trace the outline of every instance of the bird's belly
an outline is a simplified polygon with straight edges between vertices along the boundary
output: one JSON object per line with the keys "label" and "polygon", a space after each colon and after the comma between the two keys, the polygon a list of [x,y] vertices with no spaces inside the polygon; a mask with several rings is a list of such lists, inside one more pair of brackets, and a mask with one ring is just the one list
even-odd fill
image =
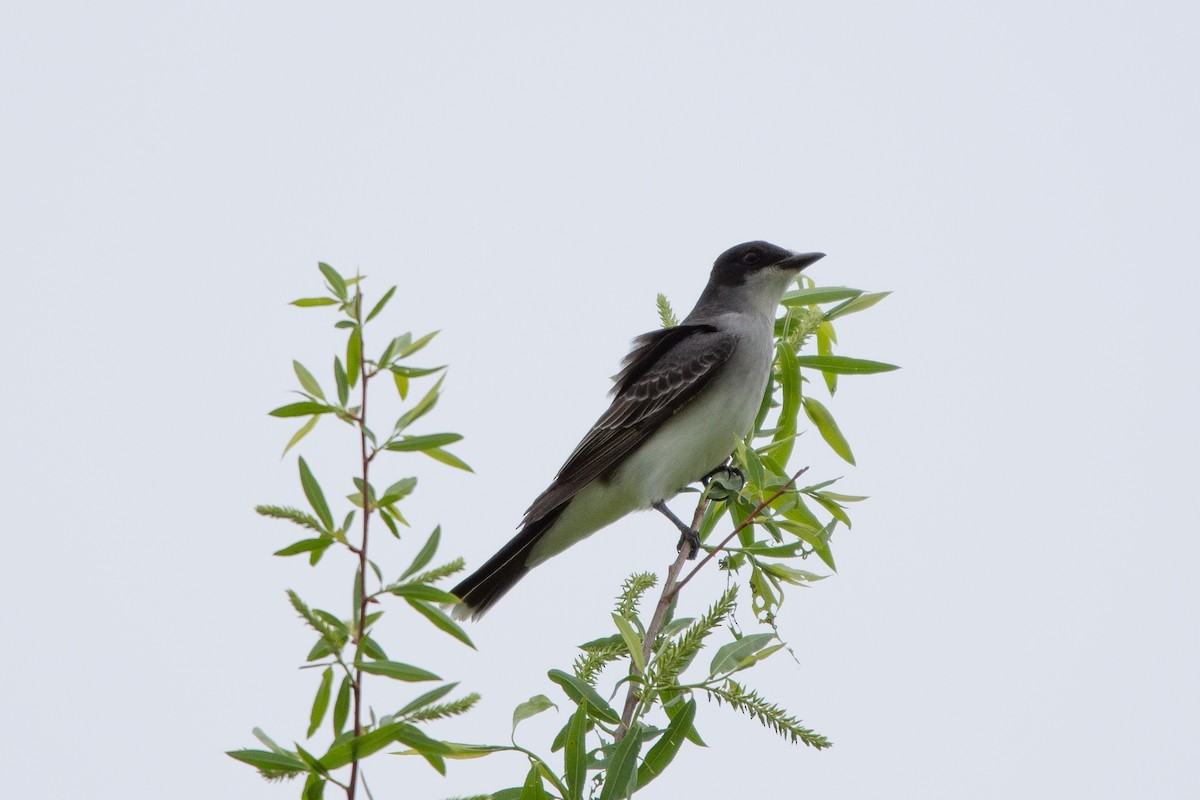
{"label": "bird's belly", "polygon": [[749,431],[759,407],[766,379],[765,368],[761,383],[754,392],[748,392],[746,387],[730,380],[713,385],[690,405],[665,423],[617,472],[613,482],[626,485],[628,491],[637,497],[636,508],[647,508],[656,501],[669,499],[722,463],[734,449],[737,441]]}

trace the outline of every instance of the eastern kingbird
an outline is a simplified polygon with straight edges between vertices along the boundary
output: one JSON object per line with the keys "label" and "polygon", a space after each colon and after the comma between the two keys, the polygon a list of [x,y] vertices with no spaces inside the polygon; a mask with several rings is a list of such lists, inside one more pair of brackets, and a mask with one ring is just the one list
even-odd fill
{"label": "eastern kingbird", "polygon": [[825,255],[821,253],[795,253],[762,240],[738,245],[722,253],[714,263],[709,281],[692,311],[679,325],[637,337],[616,378],[611,405],[577,446],[551,484],[526,511],[519,533],[486,563],[451,591],[460,601],[453,609],[455,619],[479,618],[529,570],[631,512],[653,507],[672,517],[696,552],[698,539],[666,509],[665,502],[727,461],[737,440],[748,434],[761,404],[773,360],[775,311],[784,293],[800,271]]}

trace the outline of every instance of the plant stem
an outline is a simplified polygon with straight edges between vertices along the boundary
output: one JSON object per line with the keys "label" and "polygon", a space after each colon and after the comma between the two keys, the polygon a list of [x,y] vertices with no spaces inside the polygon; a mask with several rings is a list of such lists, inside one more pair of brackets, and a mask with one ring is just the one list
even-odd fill
{"label": "plant stem", "polygon": [[[362,540],[357,552],[359,563],[355,592],[355,598],[358,605],[358,617],[355,635],[355,642],[361,652],[361,643],[366,635],[364,622],[366,617],[369,599],[365,587],[365,578],[368,566],[368,537],[370,513],[369,468],[371,459],[368,454],[368,440],[366,435],[368,374],[366,360],[360,356],[359,365],[361,388],[361,405],[358,417],[360,444],[363,510],[362,519]],[[353,683],[353,701],[354,733],[355,737],[363,735],[362,720],[362,672],[356,665]],[[353,753],[350,777],[346,791],[348,800],[355,800],[359,774],[359,761],[357,753]],[[355,314],[361,354],[363,349],[362,294],[356,283],[355,288]]]}
{"label": "plant stem", "polygon": [[[670,567],[651,621],[647,628],[642,645],[643,663],[649,664],[650,654],[664,619],[666,611],[675,595],[675,584],[690,553],[690,547],[683,543],[675,560]],[[640,697],[637,691],[635,682],[630,683],[620,723],[614,738],[619,742],[627,732]],[[708,505],[707,493],[703,492],[694,514],[691,526],[693,530],[697,530]],[[631,663],[631,676],[641,674],[636,666]]]}
{"label": "plant stem", "polygon": [[[646,630],[642,645],[643,663],[649,664],[651,652],[664,620],[666,611],[681,589],[739,533],[751,524],[764,509],[790,489],[798,478],[808,470],[806,466],[793,475],[790,480],[756,506],[742,523],[735,528],[721,543],[714,548],[680,581],[679,576],[689,553],[689,547],[681,547],[679,554],[670,567],[651,621]],[[634,713],[641,698],[637,691],[637,685],[631,680],[628,690],[620,724],[614,737],[615,741],[620,741],[626,734],[633,720]],[[704,491],[696,508],[691,527],[697,530],[709,503]],[[635,665],[631,663],[630,674],[635,677],[641,674]]]}

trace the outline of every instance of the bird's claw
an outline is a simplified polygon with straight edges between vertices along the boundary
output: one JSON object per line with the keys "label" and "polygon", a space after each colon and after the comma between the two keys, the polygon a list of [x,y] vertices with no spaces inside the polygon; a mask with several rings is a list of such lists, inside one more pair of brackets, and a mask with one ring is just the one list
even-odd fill
{"label": "bird's claw", "polygon": [[690,528],[681,532],[681,537],[677,546],[677,551],[681,551],[685,545],[689,548],[688,560],[695,560],[700,549],[700,540],[698,531]]}

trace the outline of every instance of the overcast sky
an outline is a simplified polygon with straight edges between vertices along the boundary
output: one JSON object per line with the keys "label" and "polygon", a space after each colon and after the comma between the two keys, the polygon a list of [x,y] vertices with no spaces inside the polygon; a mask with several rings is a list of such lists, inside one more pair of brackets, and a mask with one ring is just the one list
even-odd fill
{"label": "overcast sky", "polygon": [[[697,724],[713,749],[691,748],[644,796],[1178,798],[1200,795],[1196,485],[1200,181],[1197,17],[1193,3],[1043,2],[640,3],[24,3],[0,11],[0,252],[7,300],[0,349],[6,379],[0,433],[6,543],[0,566],[7,644],[0,665],[0,758],[11,797],[293,798],[300,784],[268,785],[222,751],[251,745],[256,724],[286,742],[303,736],[316,675],[296,670],[311,641],[285,602],[285,586],[329,607],[346,607],[350,566],[272,558],[295,532],[253,515],[254,503],[302,503],[293,460],[278,457],[294,426],[265,416],[288,398],[293,357],[324,375],[342,340],[327,314],[285,305],[319,290],[318,259],[367,276],[368,292],[402,286],[366,346],[377,350],[390,332],[443,330],[423,361],[452,366],[429,430],[458,430],[473,477],[414,455],[382,462],[388,476],[421,475],[406,511],[416,534],[401,545],[380,540],[378,560],[398,572],[435,523],[445,530],[443,552],[479,564],[499,546],[596,416],[630,338],[655,326],[656,291],[688,310],[719,251],[750,238],[829,254],[809,272],[819,282],[895,292],[884,304],[841,325],[841,353],[903,364],[896,374],[846,378],[830,403],[861,465],[849,469],[808,434],[792,461],[870,498],[835,545],[840,574],[790,598],[781,626],[801,662],[772,658],[750,681],[836,743],[822,754],[782,743],[749,719],[701,701]],[[471,632],[480,651],[468,651],[398,608],[379,635],[389,649],[485,695],[477,713],[430,730],[447,738],[504,741],[513,705],[539,692],[561,700],[544,671],[569,666],[577,643],[607,632],[610,601],[625,574],[668,564],[676,535],[661,519],[639,514],[536,570]],[[446,781],[419,761],[377,756],[367,772],[376,797],[440,798],[520,783],[526,768],[516,755],[453,765]],[[356,442],[328,421],[301,448],[335,498],[349,491]],[[544,751],[565,716],[548,713],[521,728],[521,742]],[[412,694],[373,682],[382,704]],[[715,574],[692,595],[697,606],[722,581]]]}

